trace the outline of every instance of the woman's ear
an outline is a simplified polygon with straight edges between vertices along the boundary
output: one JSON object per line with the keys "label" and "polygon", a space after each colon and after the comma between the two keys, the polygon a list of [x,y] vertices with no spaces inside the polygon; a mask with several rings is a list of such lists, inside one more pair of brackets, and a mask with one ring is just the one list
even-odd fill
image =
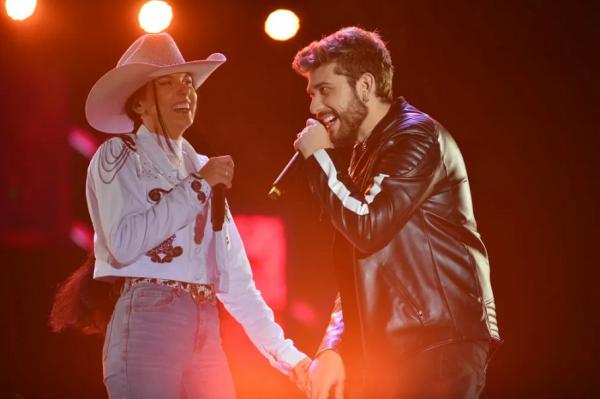
{"label": "woman's ear", "polygon": [[143,115],[145,108],[142,103],[142,102],[139,97],[137,97],[133,99],[131,107],[132,111],[140,116]]}
{"label": "woman's ear", "polygon": [[148,89],[148,85],[146,84],[135,92],[128,101],[128,111],[139,116],[144,115],[147,111],[147,107]]}

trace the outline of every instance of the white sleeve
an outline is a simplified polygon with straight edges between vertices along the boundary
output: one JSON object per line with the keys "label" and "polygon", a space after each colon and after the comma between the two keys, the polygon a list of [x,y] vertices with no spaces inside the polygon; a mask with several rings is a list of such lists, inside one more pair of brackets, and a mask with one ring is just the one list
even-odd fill
{"label": "white sleeve", "polygon": [[227,266],[229,277],[229,290],[225,293],[217,293],[219,299],[232,316],[241,324],[252,342],[268,360],[270,364],[285,374],[289,373],[294,366],[307,356],[298,350],[290,339],[286,339],[282,329],[274,320],[274,315],[272,310],[265,302],[260,292],[256,287],[252,277],[252,271],[241,238],[233,220],[229,214],[230,221],[226,222],[229,235],[231,240],[227,258]]}
{"label": "white sleeve", "polygon": [[210,191],[209,184],[194,173],[173,187],[170,192],[164,192],[159,202],[151,206],[143,183],[140,177],[141,167],[138,154],[127,146],[120,138],[113,138],[104,143],[95,154],[88,169],[87,184],[88,205],[96,234],[102,234],[109,251],[115,260],[122,265],[128,265],[149,250],[155,247],[179,229],[194,221],[198,213],[205,207]]}

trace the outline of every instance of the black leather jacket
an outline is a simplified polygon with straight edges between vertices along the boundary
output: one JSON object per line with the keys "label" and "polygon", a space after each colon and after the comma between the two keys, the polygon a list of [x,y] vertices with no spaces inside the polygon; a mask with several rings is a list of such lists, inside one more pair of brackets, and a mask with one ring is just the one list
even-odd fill
{"label": "black leather jacket", "polygon": [[494,300],[490,283],[487,253],[476,228],[468,179],[462,156],[453,138],[439,123],[400,98],[375,128],[364,146],[355,147],[348,172],[343,170],[334,150],[320,150],[306,160],[305,165],[311,188],[341,237],[336,240],[334,259],[341,292],[320,350],[340,347],[349,351],[368,373],[386,369],[410,354],[453,342],[472,340],[499,340]]}

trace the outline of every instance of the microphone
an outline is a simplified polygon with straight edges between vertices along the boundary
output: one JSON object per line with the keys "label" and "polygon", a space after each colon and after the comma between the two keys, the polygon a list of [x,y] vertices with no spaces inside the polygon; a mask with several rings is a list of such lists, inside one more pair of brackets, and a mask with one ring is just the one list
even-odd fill
{"label": "microphone", "polygon": [[301,157],[300,152],[297,151],[292,157],[282,171],[274,181],[270,190],[267,196],[272,200],[276,200],[282,197],[284,193],[283,185],[285,181],[287,175],[294,169],[297,164],[300,164]]}
{"label": "microphone", "polygon": [[224,223],[225,215],[225,192],[226,188],[224,184],[220,183],[212,187],[211,202],[211,220],[213,231],[221,231]]}

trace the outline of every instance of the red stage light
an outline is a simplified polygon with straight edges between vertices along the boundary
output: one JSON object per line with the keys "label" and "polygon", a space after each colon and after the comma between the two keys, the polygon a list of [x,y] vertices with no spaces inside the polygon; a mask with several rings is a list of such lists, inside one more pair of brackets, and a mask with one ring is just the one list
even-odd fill
{"label": "red stage light", "polygon": [[92,136],[90,132],[84,129],[80,128],[73,128],[69,133],[68,139],[70,146],[76,150],[88,159],[91,159],[98,148],[99,144],[96,139]]}
{"label": "red stage light", "polygon": [[318,314],[316,310],[312,305],[307,302],[300,300],[295,300],[290,307],[290,312],[293,317],[298,321],[308,326],[316,326],[318,322]]}
{"label": "red stage light", "polygon": [[93,241],[94,234],[92,229],[82,222],[76,221],[71,226],[70,233],[70,237],[73,242],[78,246],[83,249],[87,252],[90,252],[93,248],[94,239]]}
{"label": "red stage light", "polygon": [[251,264],[256,284],[268,304],[276,311],[284,310],[287,304],[286,257],[286,240],[284,224],[281,219],[274,217],[254,215],[236,215],[234,219],[243,241],[247,255]]}
{"label": "red stage light", "polygon": [[[280,313],[286,310],[287,302],[286,266],[287,252],[285,230],[283,221],[276,217],[253,215],[236,215],[234,219],[243,241],[251,266],[256,285],[265,300],[274,311],[276,319],[280,325],[284,324]],[[230,357],[230,366],[236,382],[236,386],[239,391],[250,394],[248,397],[274,398],[283,396],[273,396],[272,392],[285,392],[288,382],[283,379],[279,380],[271,379],[276,372],[268,364],[251,343],[240,325],[228,313],[223,313],[221,321],[222,327],[223,344],[227,353],[234,355]],[[258,396],[250,393],[261,392]],[[265,381],[274,381],[266,385]]]}

